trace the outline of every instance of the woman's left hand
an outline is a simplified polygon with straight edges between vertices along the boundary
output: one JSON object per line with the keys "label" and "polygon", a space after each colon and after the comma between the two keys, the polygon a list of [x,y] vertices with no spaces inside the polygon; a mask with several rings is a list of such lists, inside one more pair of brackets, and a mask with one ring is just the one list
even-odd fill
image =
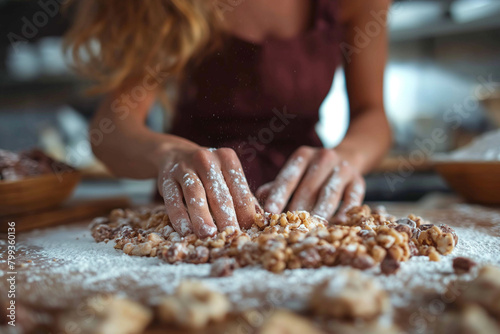
{"label": "woman's left hand", "polygon": [[[346,157],[332,149],[317,148],[304,146],[295,151],[289,159],[274,181],[261,186],[256,193],[257,198],[263,202],[265,212],[280,213],[286,208],[291,211],[300,210],[305,210],[329,220],[336,214],[334,218],[337,222],[346,220],[345,214],[350,208],[361,204],[365,194],[365,183],[362,175],[356,166],[352,165]],[[343,202],[337,211],[341,198]]]}

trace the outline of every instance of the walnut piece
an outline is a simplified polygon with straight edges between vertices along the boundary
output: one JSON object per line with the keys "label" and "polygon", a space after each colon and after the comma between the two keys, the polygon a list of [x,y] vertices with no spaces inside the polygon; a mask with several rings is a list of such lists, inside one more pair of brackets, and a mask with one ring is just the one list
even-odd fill
{"label": "walnut piece", "polygon": [[391,275],[395,273],[399,270],[401,264],[390,255],[387,255],[381,263],[381,272],[386,275]]}
{"label": "walnut piece", "polygon": [[210,275],[212,277],[223,277],[232,276],[233,272],[238,266],[236,262],[233,258],[219,258],[213,263],[211,268]]}
{"label": "walnut piece", "polygon": [[363,275],[360,271],[354,270],[346,270],[337,274],[333,277],[316,286],[312,293],[310,301],[310,307],[315,314],[327,316],[339,319],[359,319],[370,320],[375,318],[388,311],[389,305],[389,299],[387,293],[379,287],[373,279]]}
{"label": "walnut piece", "polygon": [[418,238],[418,241],[421,245],[432,246],[442,255],[447,255],[451,253],[455,246],[458,239],[455,237],[456,235],[450,227],[446,225],[442,225],[440,227],[433,225],[431,226],[424,226]]}
{"label": "walnut piece", "polygon": [[489,334],[500,333],[500,327],[488,314],[484,309],[477,305],[473,304],[469,304],[461,308],[451,312],[447,312],[443,315],[439,317],[436,328],[435,333],[449,334],[462,333],[469,334],[467,333]]}
{"label": "walnut piece", "polygon": [[[452,302],[442,316],[438,317],[435,332],[447,334],[458,333],[482,333],[480,334],[500,333],[500,289],[500,268],[492,266],[484,266],[479,270],[478,275],[473,281],[453,281],[449,283],[445,296]],[[465,258],[457,258],[454,262],[455,266],[461,271],[465,268],[470,269],[471,265],[470,260]]]}
{"label": "walnut piece", "polygon": [[180,284],[173,295],[163,298],[158,306],[158,315],[161,322],[175,325],[182,328],[191,329],[200,329],[205,327],[211,322],[215,322],[223,320],[229,312],[230,308],[230,304],[227,298],[223,295],[207,288],[200,282],[185,281]]}
{"label": "walnut piece", "polygon": [[[85,306],[76,310],[69,311],[60,316],[58,323],[62,332],[66,332],[68,323],[75,323],[81,334],[138,334],[143,332],[152,320],[153,316],[152,312],[147,308],[133,301],[113,296],[103,296],[99,295],[91,298],[85,301]],[[82,316],[81,309],[87,310],[88,314],[96,315],[89,321],[89,316]]]}
{"label": "walnut piece", "polygon": [[322,333],[319,329],[315,328],[314,324],[309,320],[289,311],[282,310],[278,310],[273,313],[269,319],[267,319],[263,326],[259,329],[258,333],[263,334],[288,333],[286,334],[301,334],[305,333],[312,334],[318,334]]}
{"label": "walnut piece", "polygon": [[456,274],[462,274],[470,272],[471,270],[476,264],[475,262],[468,258],[462,257],[458,257],[453,260],[453,268]]}
{"label": "walnut piece", "polygon": [[500,319],[500,268],[492,266],[484,266],[479,271],[478,277],[474,280],[469,285],[458,298],[458,302],[462,304],[473,303],[480,305],[490,313]]}

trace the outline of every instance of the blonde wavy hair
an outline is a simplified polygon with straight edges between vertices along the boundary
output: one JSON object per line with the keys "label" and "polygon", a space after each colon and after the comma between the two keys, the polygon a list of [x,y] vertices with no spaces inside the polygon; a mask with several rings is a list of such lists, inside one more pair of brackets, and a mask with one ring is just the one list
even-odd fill
{"label": "blonde wavy hair", "polygon": [[175,78],[180,78],[188,66],[200,59],[219,44],[221,35],[220,24],[222,16],[214,0],[72,0],[69,5],[76,5],[75,22],[65,36],[65,46],[71,53],[75,69],[82,75],[94,80],[97,84],[89,91],[93,93],[105,93],[142,79],[148,66],[168,73]]}

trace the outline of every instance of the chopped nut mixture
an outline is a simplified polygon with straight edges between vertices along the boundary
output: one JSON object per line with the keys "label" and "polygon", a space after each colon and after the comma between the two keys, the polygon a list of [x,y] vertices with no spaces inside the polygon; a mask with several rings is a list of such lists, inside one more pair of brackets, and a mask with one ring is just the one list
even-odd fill
{"label": "chopped nut mixture", "polygon": [[[201,239],[192,234],[183,237],[174,231],[163,206],[150,209],[126,210],[116,209],[106,218],[96,218],[91,225],[92,235],[97,242],[115,240],[115,247],[132,256],[157,256],[169,263],[211,263],[220,258],[232,258],[236,261],[232,268],[253,265],[260,265],[272,272],[279,273],[286,269],[307,268],[316,268],[322,266],[348,265],[358,269],[368,269],[382,262],[382,270],[386,275],[398,271],[400,261],[406,261],[412,256],[428,256],[431,261],[439,261],[440,255],[450,254],[458,241],[458,237],[452,228],[446,225],[438,226],[425,222],[422,218],[412,215],[407,218],[397,220],[380,210],[372,211],[367,205],[351,208],[347,215],[347,222],[343,225],[330,225],[326,220],[303,211],[291,212],[279,214],[256,214],[254,225],[249,229],[240,231],[230,227],[212,237]],[[221,269],[220,275],[228,275]]]}

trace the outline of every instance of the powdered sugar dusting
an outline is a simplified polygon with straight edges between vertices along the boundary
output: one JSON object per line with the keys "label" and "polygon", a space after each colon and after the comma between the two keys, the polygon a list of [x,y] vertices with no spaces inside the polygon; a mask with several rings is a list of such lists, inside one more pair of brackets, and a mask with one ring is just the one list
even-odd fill
{"label": "powdered sugar dusting", "polygon": [[196,176],[189,173],[186,173],[183,177],[184,185],[187,187],[191,186],[195,184],[195,178]]}
{"label": "powdered sugar dusting", "polygon": [[[208,277],[211,264],[182,264],[170,265],[155,258],[129,256],[113,248],[112,243],[95,243],[86,225],[62,227],[20,235],[18,241],[18,252],[21,258],[33,261],[18,269],[18,292],[19,300],[34,305],[55,306],[63,307],[76,301],[81,297],[99,293],[119,293],[154,304],[161,296],[172,292],[180,281],[187,279],[200,279],[213,288],[226,294],[238,310],[259,306],[272,302],[276,307],[283,306],[299,310],[305,306],[312,288],[324,279],[337,277],[344,267],[324,267],[317,269],[306,269],[286,270],[281,274],[274,274],[258,267],[248,267],[236,270],[232,277],[216,278]],[[401,269],[395,276],[381,276],[378,268],[369,269],[366,274],[373,277],[390,293],[393,304],[399,308],[413,303],[422,291],[442,292],[448,282],[457,278],[452,269],[452,259],[457,256],[470,257],[480,264],[489,263],[500,265],[500,236],[472,225],[468,227],[456,227],[460,240],[452,255],[442,257],[441,262],[430,262],[424,257],[415,257],[401,264]],[[0,263],[0,276],[6,276],[6,264],[4,260]],[[6,280],[0,279],[0,288],[4,291]],[[5,248],[3,243],[0,252],[5,260]],[[498,221],[500,214],[488,213]],[[471,279],[474,275],[464,275],[465,279]],[[462,210],[470,209],[462,206]]]}
{"label": "powdered sugar dusting", "polygon": [[202,217],[198,216],[197,216],[193,218],[195,222],[200,230],[199,232],[200,232],[204,235],[214,235],[217,231],[217,230],[216,226],[207,224]]}
{"label": "powdered sugar dusting", "polygon": [[361,183],[357,183],[353,186],[353,190],[351,194],[351,197],[358,199],[363,195],[364,189],[363,185]]}
{"label": "powdered sugar dusting", "polygon": [[340,168],[335,166],[333,173],[330,177],[327,183],[323,189],[320,196],[317,207],[315,209],[314,214],[322,217],[326,217],[334,211],[333,203],[331,202],[333,195],[340,191],[339,187],[343,181],[339,175]]}
{"label": "powdered sugar dusting", "polygon": [[284,206],[287,199],[285,196],[287,189],[288,182],[292,179],[297,177],[301,173],[302,169],[300,165],[303,161],[303,157],[299,156],[290,162],[284,169],[279,177],[279,180],[277,180],[278,187],[270,194],[269,199],[270,203],[268,207],[269,211],[277,214],[279,210],[279,206]]}
{"label": "powdered sugar dusting", "polygon": [[249,194],[249,190],[248,188],[246,179],[241,169],[236,170],[232,169],[228,171],[230,173],[232,177],[231,181],[238,187],[243,195],[245,195]]}
{"label": "powdered sugar dusting", "polygon": [[163,195],[165,202],[172,205],[177,208],[180,206],[181,200],[181,194],[178,188],[178,186],[174,180],[169,178],[163,181]]}
{"label": "powdered sugar dusting", "polygon": [[231,225],[238,226],[236,217],[236,213],[234,209],[234,205],[227,185],[223,177],[221,172],[216,168],[215,164],[211,164],[210,169],[207,176],[211,183],[210,187],[217,202],[216,207],[220,208],[225,215],[227,225]]}
{"label": "powdered sugar dusting", "polygon": [[233,201],[238,200],[237,204],[241,207],[246,205],[249,201],[253,201],[253,196],[252,196],[245,176],[241,168],[236,169],[238,170],[232,169],[229,170],[230,178],[229,182],[232,182],[232,187],[238,191],[237,199],[233,197]]}
{"label": "powdered sugar dusting", "polygon": [[279,208],[277,204],[275,202],[271,202],[273,203],[269,204],[269,211],[273,213],[279,212]]}
{"label": "powdered sugar dusting", "polygon": [[190,221],[184,218],[180,218],[182,219],[179,219],[176,225],[179,228],[182,235],[186,235],[192,232]]}
{"label": "powdered sugar dusting", "polygon": [[189,200],[189,204],[196,205],[198,205],[200,207],[204,206],[206,202],[204,198],[199,198],[197,199],[193,197]]}

